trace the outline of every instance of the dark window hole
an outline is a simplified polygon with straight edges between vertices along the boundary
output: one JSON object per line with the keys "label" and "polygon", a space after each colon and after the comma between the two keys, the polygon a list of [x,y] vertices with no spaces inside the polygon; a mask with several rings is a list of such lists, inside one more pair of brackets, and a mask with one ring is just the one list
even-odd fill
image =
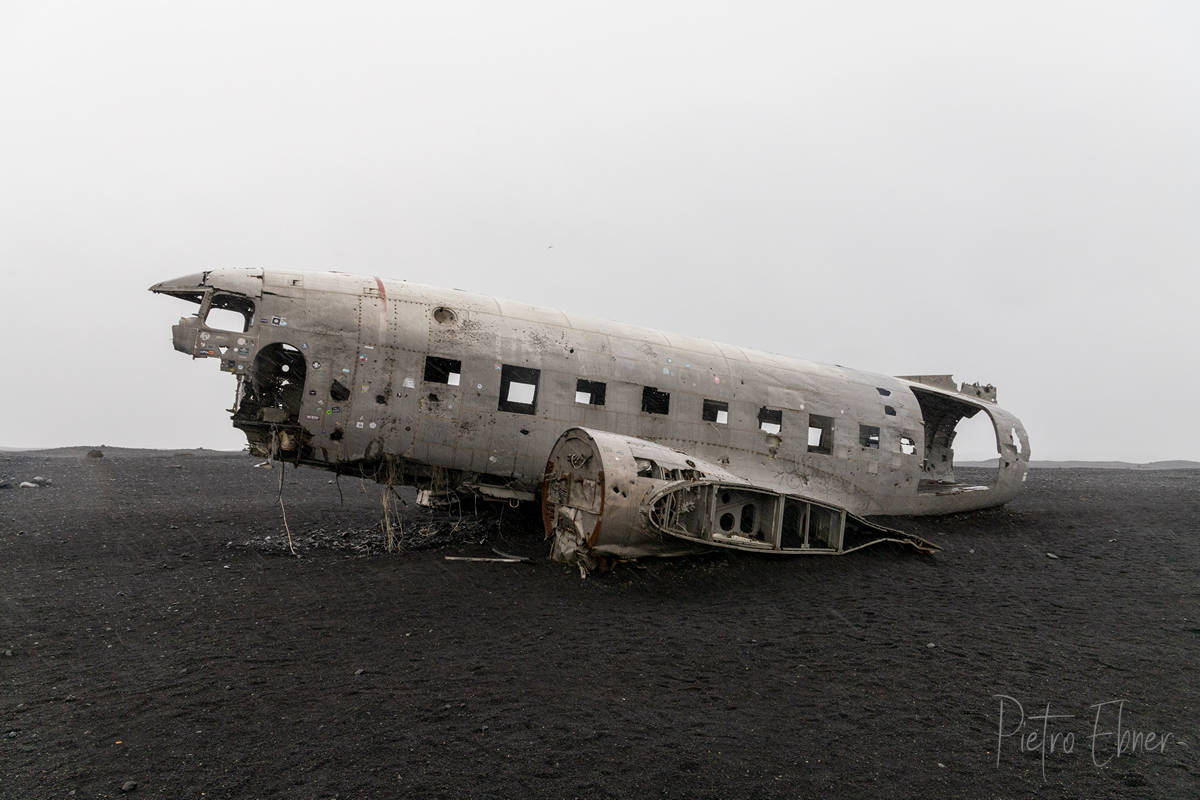
{"label": "dark window hole", "polygon": [[602,382],[582,379],[577,379],[576,393],[575,398],[576,403],[602,406],[605,404],[606,392],[606,384]]}
{"label": "dark window hole", "polygon": [[642,403],[641,407],[642,411],[655,414],[669,414],[670,396],[669,392],[662,392],[655,387],[643,387]]}
{"label": "dark window hole", "polygon": [[331,383],[329,392],[330,396],[334,401],[343,402],[349,399],[350,395],[350,390],[339,381],[335,379]]}
{"label": "dark window hole", "polygon": [[455,386],[460,385],[461,373],[461,360],[432,356],[426,356],[424,378],[425,382],[442,383]]}

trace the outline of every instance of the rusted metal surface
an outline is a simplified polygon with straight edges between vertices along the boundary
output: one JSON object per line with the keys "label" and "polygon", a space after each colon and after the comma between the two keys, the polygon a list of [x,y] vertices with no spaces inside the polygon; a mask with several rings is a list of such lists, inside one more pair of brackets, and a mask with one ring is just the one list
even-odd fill
{"label": "rusted metal surface", "polygon": [[[763,542],[741,541],[740,532],[721,531],[719,515],[692,537],[652,524],[655,505],[643,476],[628,478],[610,457],[627,450],[663,469],[704,473],[693,486],[760,494],[762,502],[741,503],[781,517],[759,531],[771,538],[770,552],[844,552],[851,548],[784,547],[788,502],[806,504],[808,519],[833,508],[850,520],[868,515],[951,513],[998,505],[1017,495],[1031,454],[1021,421],[995,404],[995,387],[956,383],[948,376],[892,377],[837,367],[450,290],[369,276],[219,268],[158,284],[150,290],[198,303],[197,314],[182,317],[173,329],[174,347],[194,358],[212,358],[236,377],[238,389],[232,420],[258,454],[415,485],[435,496],[471,488],[485,497],[510,502],[542,493],[547,534],[560,530],[558,511],[573,505],[544,506],[556,481],[546,461],[565,442],[597,442],[604,459],[600,509],[595,522],[573,546],[566,536],[555,548],[563,558],[630,557],[721,545],[763,551]],[[982,413],[997,431],[998,467],[985,485],[962,484],[955,477],[953,443],[956,424]],[[224,329],[208,323],[215,309],[240,321]],[[625,494],[636,486],[637,502]]]}

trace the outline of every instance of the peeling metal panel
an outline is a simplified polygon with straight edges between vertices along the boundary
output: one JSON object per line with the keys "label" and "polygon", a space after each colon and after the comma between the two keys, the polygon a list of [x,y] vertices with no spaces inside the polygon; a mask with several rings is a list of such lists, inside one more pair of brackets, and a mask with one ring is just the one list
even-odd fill
{"label": "peeling metal panel", "polygon": [[897,376],[899,379],[953,392],[957,391],[957,385],[954,381],[952,375],[916,375],[912,376]]}

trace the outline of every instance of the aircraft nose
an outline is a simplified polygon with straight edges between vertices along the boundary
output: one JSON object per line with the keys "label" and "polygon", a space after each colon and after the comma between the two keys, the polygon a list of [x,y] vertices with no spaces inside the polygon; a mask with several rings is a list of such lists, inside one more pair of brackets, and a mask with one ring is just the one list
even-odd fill
{"label": "aircraft nose", "polygon": [[180,277],[155,284],[148,288],[150,292],[161,294],[165,294],[199,302],[206,290],[207,272],[201,272]]}

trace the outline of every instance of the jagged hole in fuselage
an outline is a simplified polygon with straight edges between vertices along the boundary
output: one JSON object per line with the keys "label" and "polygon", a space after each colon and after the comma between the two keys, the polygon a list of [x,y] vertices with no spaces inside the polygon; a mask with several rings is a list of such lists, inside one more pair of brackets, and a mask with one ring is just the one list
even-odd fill
{"label": "jagged hole in fuselage", "polygon": [[[995,423],[985,408],[956,398],[914,387],[913,392],[919,402],[925,423],[925,448],[922,479],[919,488],[919,492],[939,494],[981,490],[993,486],[998,479],[1000,454]],[[964,461],[989,461],[986,474],[980,475],[977,470],[969,476],[956,474],[955,465]]]}
{"label": "jagged hole in fuselage", "polygon": [[284,343],[273,343],[262,348],[256,356],[242,397],[237,410],[237,418],[252,421],[274,424],[294,424],[298,422],[303,398],[306,375],[306,363],[303,354],[294,346]]}

